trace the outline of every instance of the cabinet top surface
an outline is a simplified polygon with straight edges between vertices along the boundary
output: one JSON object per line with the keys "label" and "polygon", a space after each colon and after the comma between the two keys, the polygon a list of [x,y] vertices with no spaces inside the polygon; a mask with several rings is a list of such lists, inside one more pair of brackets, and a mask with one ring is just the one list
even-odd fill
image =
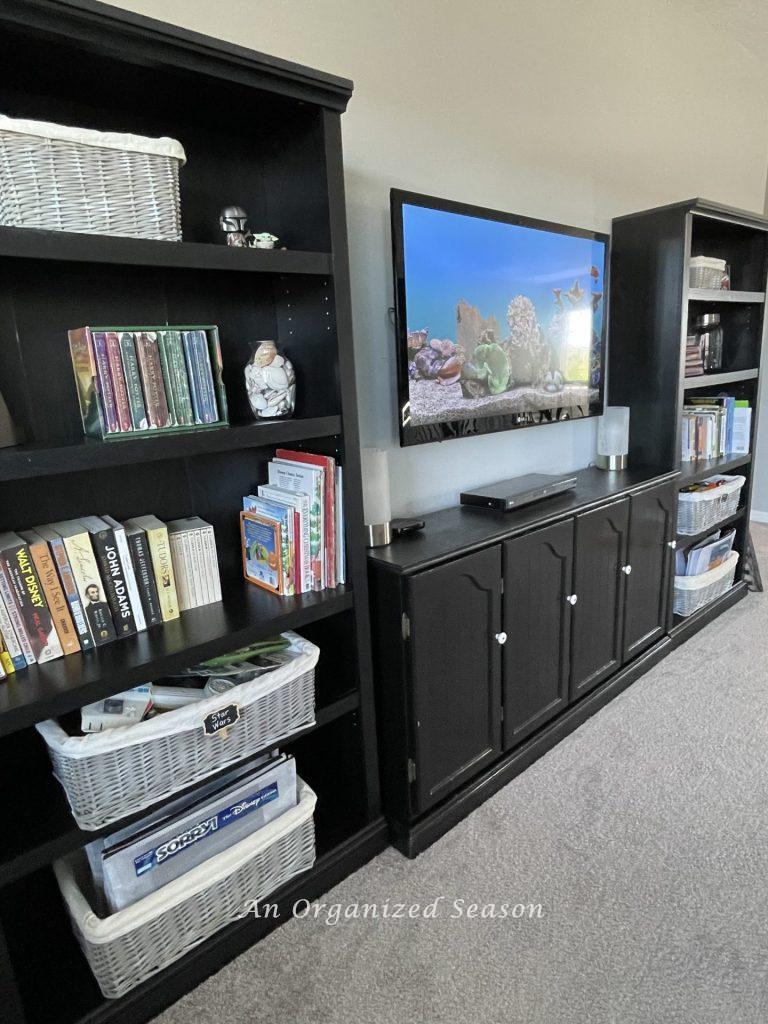
{"label": "cabinet top surface", "polygon": [[241,45],[222,40],[94,0],[0,0],[0,22],[3,32],[16,26],[46,37],[53,44],[61,42],[92,51],[108,53],[119,60],[151,64],[178,65],[215,78],[227,78],[262,89],[271,90],[334,109],[344,110],[352,93],[353,83],[348,79],[253,50]]}
{"label": "cabinet top surface", "polygon": [[678,476],[678,472],[647,468],[608,473],[593,467],[576,472],[577,486],[569,492],[506,513],[461,506],[451,507],[426,515],[424,530],[395,539],[390,545],[368,550],[371,566],[400,573],[416,572],[488,545],[551,523],[600,505],[652,484],[669,481]]}

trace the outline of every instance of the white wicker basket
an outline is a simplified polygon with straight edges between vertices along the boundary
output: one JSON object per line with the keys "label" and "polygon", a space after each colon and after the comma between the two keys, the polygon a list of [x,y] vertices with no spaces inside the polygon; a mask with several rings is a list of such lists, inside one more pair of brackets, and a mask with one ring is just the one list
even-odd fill
{"label": "white wicker basket", "polygon": [[[82,829],[95,830],[133,814],[235,762],[279,742],[299,730],[314,724],[314,672],[320,649],[293,632],[282,634],[292,641],[289,650],[297,654],[289,663],[225,693],[132,725],[81,736],[69,736],[55,719],[36,725],[47,744],[55,775],[66,792],[76,822]],[[239,718],[228,728],[214,735],[207,735],[202,724],[208,716],[234,704],[239,708]]]}
{"label": "white wicker basket", "polygon": [[676,615],[687,617],[699,610],[716,598],[726,593],[733,585],[739,556],[738,552],[732,551],[722,564],[716,568],[696,576],[675,576],[673,610]]}
{"label": "white wicker basket", "polygon": [[179,169],[186,159],[182,144],[170,138],[153,139],[132,135],[74,128],[50,123],[15,119],[0,115],[0,224],[8,226],[113,235],[173,241],[181,240]]}
{"label": "white wicker basket", "polygon": [[253,911],[253,901],[263,900],[295,876],[313,867],[315,855],[313,811],[317,800],[312,790],[299,778],[298,783],[299,804],[259,830],[128,907],[102,919],[93,911],[94,898],[87,861],[82,849],[55,863],[54,869],[77,939],[105,997],[116,998],[168,966],[227,924]]}
{"label": "white wicker basket", "polygon": [[745,482],[745,476],[714,475],[705,481],[724,480],[728,482],[711,491],[679,493],[677,531],[682,534],[693,535],[715,526],[724,519],[738,511],[741,490]]}

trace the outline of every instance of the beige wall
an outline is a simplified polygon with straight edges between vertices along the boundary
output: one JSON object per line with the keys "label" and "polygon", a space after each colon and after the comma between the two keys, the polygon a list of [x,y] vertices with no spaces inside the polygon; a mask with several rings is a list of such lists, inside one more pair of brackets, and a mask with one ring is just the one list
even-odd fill
{"label": "beige wall", "polygon": [[388,221],[388,190],[394,186],[606,231],[613,215],[698,195],[754,210],[764,208],[768,138],[768,63],[750,46],[756,37],[755,19],[741,21],[741,39],[732,30],[728,4],[706,0],[396,0],[132,0],[120,6],[352,78],[357,88],[343,122],[351,251],[353,303],[363,442],[393,447],[393,499],[396,512],[421,511],[454,503],[460,488],[536,469],[566,470],[588,464],[594,453],[595,421],[467,439],[402,451],[396,448],[393,335],[386,311],[392,300]]}

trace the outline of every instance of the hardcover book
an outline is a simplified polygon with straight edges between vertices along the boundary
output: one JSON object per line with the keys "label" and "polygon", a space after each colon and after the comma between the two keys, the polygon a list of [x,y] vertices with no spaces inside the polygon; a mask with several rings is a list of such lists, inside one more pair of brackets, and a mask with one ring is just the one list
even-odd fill
{"label": "hardcover book", "polygon": [[10,585],[12,597],[21,615],[35,659],[41,664],[62,656],[63,652],[29,549],[25,541],[15,533],[0,534],[0,568]]}
{"label": "hardcover book", "polygon": [[149,627],[161,624],[163,619],[154,573],[149,545],[145,531],[129,522],[124,524],[124,528],[146,622]]}
{"label": "hardcover book", "polygon": [[137,353],[148,421],[150,428],[163,428],[169,426],[171,422],[164,384],[156,333],[143,331],[135,335]]}
{"label": "hardcover book", "polygon": [[146,430],[149,426],[147,416],[134,337],[131,332],[120,332],[120,345],[122,364],[130,413],[132,430]]}
{"label": "hardcover book", "polygon": [[24,620],[14,599],[10,582],[5,572],[0,567],[0,597],[12,624],[13,629],[25,660],[25,665],[35,665],[36,657],[26,630]]}
{"label": "hardcover book", "polygon": [[275,456],[277,461],[284,461],[316,466],[323,469],[323,503],[324,513],[323,522],[324,554],[324,586],[335,587],[338,583],[336,565],[336,513],[335,509],[336,497],[336,463],[332,457],[278,448]]}
{"label": "hardcover book", "polygon": [[20,531],[20,536],[27,542],[53,621],[64,655],[76,653],[81,647],[70,611],[69,604],[61,586],[54,557],[47,543],[36,530]]}
{"label": "hardcover book", "polygon": [[80,522],[90,535],[94,553],[96,557],[117,636],[122,637],[131,635],[136,632],[136,624],[131,606],[126,577],[113,529],[104,520],[97,516],[81,517]]}
{"label": "hardcover book", "polygon": [[309,552],[314,590],[321,590],[326,584],[325,562],[323,557],[324,519],[324,470],[319,467],[307,465],[291,461],[274,460],[268,464],[268,475],[269,483],[287,490],[305,494],[309,497]]}
{"label": "hardcover book", "polygon": [[188,376],[181,336],[177,330],[157,331],[164,380],[175,423],[179,426],[191,426],[195,423],[190,393]]}
{"label": "hardcover book", "polygon": [[14,670],[22,669],[26,667],[27,661],[24,655],[15,630],[11,621],[11,618],[3,598],[0,595],[0,635],[2,635],[4,645],[12,663]]}
{"label": "hardcover book", "polygon": [[94,643],[98,646],[116,639],[116,632],[104,585],[102,581],[88,531],[79,521],[71,521],[50,524],[63,539],[80,599],[82,603]]}
{"label": "hardcover book", "polygon": [[119,427],[120,431],[128,431],[132,429],[132,425],[130,409],[118,335],[114,332],[105,332],[107,355]]}
{"label": "hardcover book", "polygon": [[[85,327],[68,332],[70,351],[76,385],[83,428],[86,435],[101,438],[119,429],[119,425],[109,375],[109,368],[105,346],[103,352],[103,358],[98,364],[90,328]],[[105,380],[107,388],[106,404],[103,390]]]}
{"label": "hardcover book", "polygon": [[240,515],[243,565],[244,576],[250,582],[278,594],[282,593],[282,573],[281,554],[282,550],[281,529],[278,521],[250,512],[242,511]]}
{"label": "hardcover book", "polygon": [[118,432],[120,428],[118,411],[108,354],[106,332],[92,332],[91,338],[97,373],[97,383],[100,395],[108,433]]}
{"label": "hardcover book", "polygon": [[275,521],[280,523],[281,548],[281,592],[290,596],[296,594],[295,564],[294,509],[286,504],[277,500],[259,496],[249,495],[243,498],[243,511],[252,512]]}
{"label": "hardcover book", "polygon": [[169,621],[178,617],[180,613],[167,528],[163,522],[153,515],[132,518],[126,525],[136,526],[145,531],[150,550],[151,558],[163,621]]}
{"label": "hardcover book", "polygon": [[123,525],[109,515],[103,515],[99,517],[112,529],[117,547],[123,571],[132,613],[137,631],[144,631],[147,625],[132,559],[130,553],[125,529]]}
{"label": "hardcover book", "polygon": [[68,602],[79,641],[82,650],[93,649],[94,642],[80,597],[63,538],[51,526],[37,526],[36,533],[47,542],[55,560],[59,578],[63,591]]}

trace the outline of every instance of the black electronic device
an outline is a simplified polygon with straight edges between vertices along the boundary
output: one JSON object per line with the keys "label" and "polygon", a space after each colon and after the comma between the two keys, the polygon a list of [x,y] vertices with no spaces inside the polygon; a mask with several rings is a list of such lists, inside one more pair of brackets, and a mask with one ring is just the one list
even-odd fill
{"label": "black electronic device", "polygon": [[480,487],[472,491],[462,492],[460,496],[461,504],[469,506],[506,512],[534,502],[566,492],[576,485],[577,479],[575,475],[558,476],[546,474],[529,474],[520,477]]}

